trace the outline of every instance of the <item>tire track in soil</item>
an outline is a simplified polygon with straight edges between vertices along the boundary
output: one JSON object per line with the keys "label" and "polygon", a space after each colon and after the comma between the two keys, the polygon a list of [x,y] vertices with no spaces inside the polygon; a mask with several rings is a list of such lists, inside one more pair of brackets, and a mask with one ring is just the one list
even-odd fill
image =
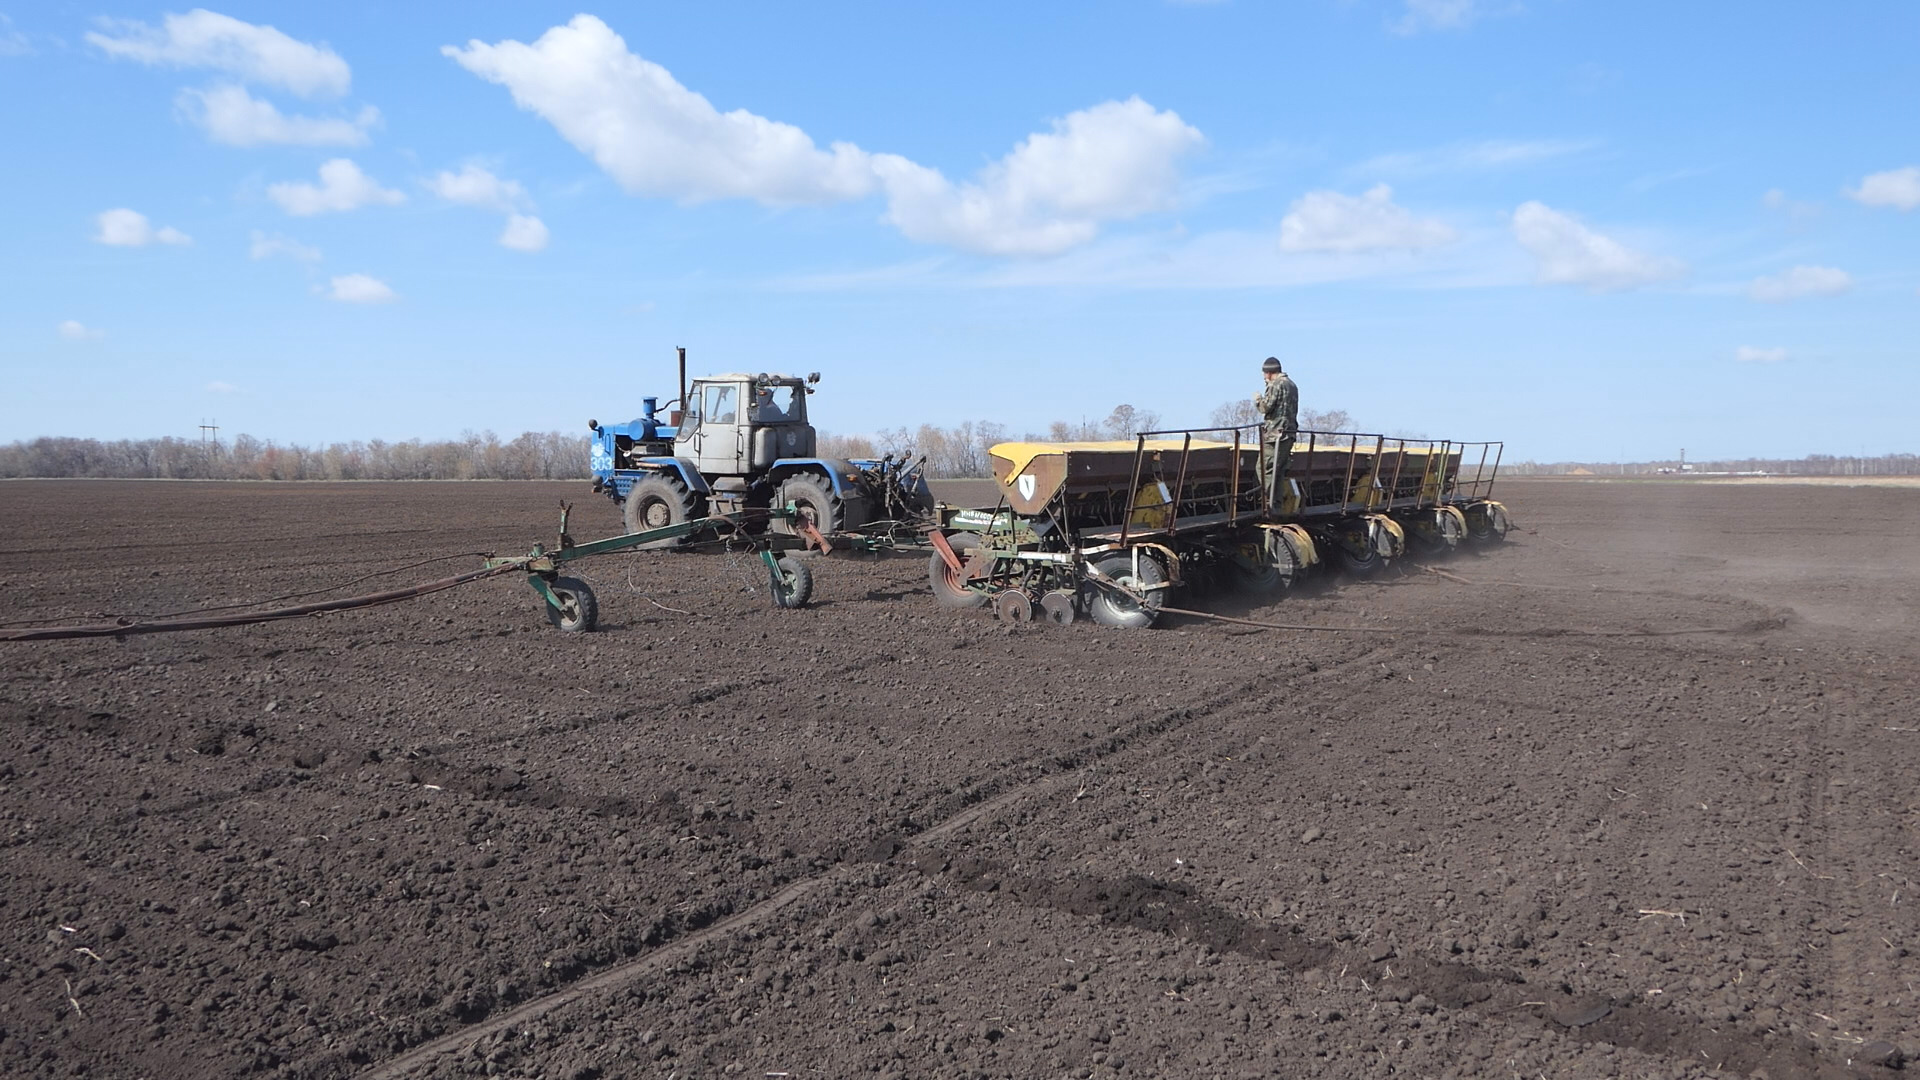
{"label": "tire track in soil", "polygon": [[1812,1040],[1775,1038],[1770,1034],[1654,1009],[1631,1000],[1574,994],[1570,986],[1533,987],[1520,975],[1407,953],[1377,959],[1366,950],[1310,939],[1291,925],[1279,927],[1242,917],[1196,896],[1191,886],[1133,875],[1117,879],[1079,878],[1052,879],[1019,874],[989,860],[955,859],[937,850],[928,850],[905,863],[928,876],[944,875],[969,892],[1002,894],[1016,902],[1174,938],[1300,971],[1339,964],[1343,973],[1354,975],[1403,1003],[1424,994],[1442,1008],[1477,1010],[1492,1018],[1524,1023],[1588,1044],[1603,1042],[1678,1061],[1746,1074],[1851,1080],[1861,1074],[1842,1062],[1826,1059]]}
{"label": "tire track in soil", "polygon": [[[889,864],[951,878],[959,888],[1170,937],[1301,971],[1335,966],[1372,984],[1395,1001],[1407,1002],[1424,993],[1440,1008],[1477,1011],[1490,1019],[1534,1027],[1586,1044],[1604,1042],[1677,1062],[1772,1075],[1852,1080],[1862,1074],[1826,1057],[1812,1039],[1737,1027],[1596,994],[1577,994],[1570,985],[1532,986],[1520,974],[1400,952],[1378,959],[1364,949],[1309,938],[1292,925],[1277,926],[1237,915],[1200,897],[1189,886],[1142,877],[1053,879],[1015,873],[994,861],[951,856],[941,842],[1030,798],[1045,797],[1073,782],[1072,772],[1130,750],[1145,751],[1162,736],[1240,705],[1262,680],[1253,680],[1193,706],[1140,722],[1089,747],[1033,763],[1054,771],[1010,787],[977,789],[970,804],[946,814],[939,824],[909,837],[882,835],[818,874],[791,882],[758,904],[548,995],[420,1045],[363,1073],[367,1080],[397,1080],[436,1058],[602,991],[614,990],[672,967],[708,943],[762,924],[820,889],[857,875],[862,865]],[[1375,661],[1383,650],[1373,647],[1308,675],[1324,676]]]}
{"label": "tire track in soil", "polygon": [[[1794,925],[1803,939],[1814,938],[1811,944],[1781,941],[1783,955],[1801,951],[1823,976],[1812,981],[1816,987],[1865,986],[1871,981],[1861,977],[1877,967],[1873,955],[1875,941],[1848,924],[1856,920],[1855,897],[1841,890],[1838,873],[1860,861],[1872,866],[1874,858],[1852,859],[1860,844],[1857,830],[1828,824],[1833,815],[1848,812],[1834,786],[1853,787],[1857,774],[1842,763],[1836,771],[1833,746],[1858,745],[1858,732],[1834,729],[1840,722],[1827,696],[1800,704],[1801,760],[1810,763],[1796,802],[1794,822],[1803,828],[1802,840],[1783,849],[1807,884],[1793,905]],[[1845,1017],[1827,1015],[1840,1009],[1830,1001],[1822,1002],[1805,1023],[1823,1019],[1842,1034],[1826,1036],[1841,1047],[1857,1047],[1866,1041],[1858,1037],[1848,1038]]]}
{"label": "tire track in soil", "polygon": [[[89,544],[86,551],[94,554],[120,551],[191,550],[197,554],[203,552],[212,553],[228,547],[253,552],[269,545],[285,545],[325,540],[365,541],[388,537],[437,534],[438,528],[391,529],[330,533],[306,533],[261,537],[244,540],[227,540],[198,538],[181,541],[144,540],[133,543],[107,544]],[[39,548],[0,549],[0,558],[28,555],[71,556],[74,549],[70,546]],[[261,565],[277,565],[271,561]]]}
{"label": "tire track in soil", "polygon": [[[260,777],[237,788],[206,792],[163,805],[124,812],[99,822],[78,822],[55,826],[0,844],[1,849],[49,842],[100,827],[123,826],[145,820],[160,820],[270,791],[295,781],[288,769],[301,770],[303,780],[342,776],[363,766],[383,763],[369,757],[366,747],[336,745],[320,747],[304,746],[278,754],[278,762]],[[435,747],[416,747],[401,765],[413,784],[443,783],[475,798],[491,798],[548,809],[567,806],[620,817],[647,805],[624,796],[576,794],[553,782],[506,778],[515,771],[489,765],[466,767],[438,762]],[[0,720],[116,737],[132,734],[132,724],[118,715],[63,706],[59,716],[30,712],[23,708],[1,716]],[[641,713],[639,709],[623,709],[597,716],[454,744],[453,749],[482,748],[529,738],[581,732],[606,724],[629,720]],[[667,707],[687,708],[781,681],[782,676],[770,674],[749,679],[724,680],[690,691]],[[872,668],[875,663],[898,662],[895,656],[880,654],[865,660],[844,664],[828,673],[835,676]]]}
{"label": "tire track in soil", "polygon": [[[1201,702],[1142,720],[1077,751],[1039,758],[1029,768],[1052,771],[1012,786],[990,785],[973,790],[963,805],[945,811],[940,822],[908,837],[885,833],[863,846],[851,845],[847,855],[822,872],[787,883],[770,896],[746,909],[667,942],[646,955],[584,977],[564,988],[416,1046],[362,1073],[363,1080],[397,1080],[435,1059],[598,992],[616,989],[675,965],[707,943],[759,925],[821,888],[857,874],[860,866],[894,861],[899,854],[933,847],[976,822],[991,817],[1028,798],[1045,795],[1073,780],[1069,773],[1133,747],[1142,740],[1159,738],[1244,700],[1262,680],[1251,680],[1217,692]],[[343,1054],[332,1057],[335,1062],[350,1060]],[[317,1071],[324,1071],[324,1062],[316,1062]],[[1343,661],[1335,668],[1359,661]]]}
{"label": "tire track in soil", "polygon": [[[637,801],[628,796],[583,794],[494,765],[459,766],[439,760],[435,747],[415,747],[399,765],[407,778],[400,783],[440,784],[472,797],[546,809],[572,807],[609,816],[681,821],[681,809],[662,800]],[[52,842],[99,827],[121,827],[145,821],[160,821],[271,791],[293,782],[344,776],[357,768],[384,763],[367,757],[368,748],[336,745],[320,747],[302,745],[278,755],[280,762],[252,781],[235,788],[202,793],[160,805],[124,812],[102,821],[57,825],[0,843],[0,849]],[[132,725],[119,715],[68,708],[59,717],[24,712],[6,719],[106,736],[130,735]],[[638,709],[623,709],[570,722],[459,742],[450,749],[482,748],[529,738],[581,732],[638,716]],[[1036,760],[1033,767],[1075,768],[1115,752],[1142,736],[1160,733],[1137,725],[1076,752]],[[672,705],[687,708],[782,681],[782,676],[770,674],[746,679],[723,680],[688,692]],[[1299,676],[1304,681],[1321,681],[1393,653],[1392,646],[1377,646]],[[971,804],[995,788],[961,792],[938,803],[931,813],[938,820]],[[838,666],[829,672],[832,677],[872,669],[876,664],[898,662],[895,656],[885,653]],[[1216,698],[1175,712],[1215,711],[1232,701]],[[995,767],[1006,772],[1019,769],[1018,762]],[[1259,685],[1252,682],[1242,685],[1242,693]]]}

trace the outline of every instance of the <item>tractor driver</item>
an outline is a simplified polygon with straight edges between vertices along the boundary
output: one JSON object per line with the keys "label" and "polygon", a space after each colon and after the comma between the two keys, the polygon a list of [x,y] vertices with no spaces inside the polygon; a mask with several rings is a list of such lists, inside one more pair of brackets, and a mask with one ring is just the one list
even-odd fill
{"label": "tractor driver", "polygon": [[1298,394],[1296,385],[1283,370],[1279,359],[1270,356],[1261,364],[1266,386],[1253,402],[1262,419],[1263,451],[1261,458],[1261,477],[1269,507],[1278,502],[1279,484],[1284,477],[1297,430]]}

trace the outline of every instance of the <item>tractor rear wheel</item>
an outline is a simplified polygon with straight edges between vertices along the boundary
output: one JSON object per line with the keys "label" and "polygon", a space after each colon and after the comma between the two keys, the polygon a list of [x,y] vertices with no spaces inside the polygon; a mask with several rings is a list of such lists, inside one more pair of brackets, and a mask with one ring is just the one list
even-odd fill
{"label": "tractor rear wheel", "polygon": [[[827,478],[817,473],[798,473],[787,478],[778,489],[776,504],[783,507],[792,504],[810,516],[815,529],[823,534],[833,534],[846,525],[842,500],[834,492]],[[775,521],[774,531],[790,535],[798,534],[793,522]]]}
{"label": "tractor rear wheel", "polygon": [[1144,552],[1138,555],[1136,573],[1134,555],[1126,551],[1104,556],[1094,564],[1096,569],[1122,586],[1143,592],[1144,600],[1138,600],[1105,584],[1094,584],[1088,607],[1092,619],[1102,626],[1127,629],[1144,629],[1154,623],[1164,598],[1164,589],[1152,588],[1166,584],[1167,572],[1158,557]]}
{"label": "tractor rear wheel", "polygon": [[[624,506],[627,533],[632,534],[684,523],[703,515],[703,500],[697,499],[677,477],[656,473],[639,480],[629,489]],[[683,536],[646,543],[639,546],[648,549],[664,549],[682,546],[687,541]]]}
{"label": "tractor rear wheel", "polygon": [[[969,587],[961,572],[950,568],[940,552],[936,551],[930,555],[929,568],[930,586],[938,606],[951,609],[972,609],[982,607],[990,601],[990,595],[985,591]],[[948,544],[964,565],[971,553],[979,547],[978,537],[974,533],[961,532],[947,535]]]}
{"label": "tractor rear wheel", "polygon": [[572,633],[590,632],[596,628],[598,615],[597,599],[591,589],[582,581],[568,577],[556,577],[548,583],[548,588],[561,603],[561,608],[546,602],[546,614],[551,624],[563,632]]}

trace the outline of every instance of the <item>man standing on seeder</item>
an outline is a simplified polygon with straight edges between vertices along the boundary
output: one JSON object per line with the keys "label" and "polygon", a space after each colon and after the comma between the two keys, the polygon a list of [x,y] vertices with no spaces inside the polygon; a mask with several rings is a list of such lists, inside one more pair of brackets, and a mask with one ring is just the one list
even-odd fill
{"label": "man standing on seeder", "polygon": [[1262,417],[1263,442],[1261,460],[1261,473],[1267,507],[1271,509],[1280,502],[1280,484],[1284,477],[1297,431],[1298,391],[1294,382],[1283,371],[1279,359],[1269,356],[1262,365],[1266,386],[1253,402]]}

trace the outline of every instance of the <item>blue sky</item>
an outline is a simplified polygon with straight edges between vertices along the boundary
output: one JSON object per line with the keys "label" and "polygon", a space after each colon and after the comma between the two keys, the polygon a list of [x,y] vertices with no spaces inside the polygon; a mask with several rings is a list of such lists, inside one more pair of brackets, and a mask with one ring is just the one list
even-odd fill
{"label": "blue sky", "polygon": [[1258,361],[1280,355],[1312,408],[1345,408],[1366,430],[1508,441],[1512,457],[1543,460],[1914,451],[1909,405],[1920,393],[1920,8],[1903,0],[1832,5],[1545,0],[1296,0],[971,6],[710,4],[585,8],[534,3],[0,7],[0,129],[9,166],[0,172],[0,437],[194,435],[200,421],[293,443],[559,429],[636,415],[642,395],[672,395],[674,345],[700,370],[823,371],[815,422],[838,433],[984,418],[1023,431],[1133,403],[1179,425],[1259,389]]}

